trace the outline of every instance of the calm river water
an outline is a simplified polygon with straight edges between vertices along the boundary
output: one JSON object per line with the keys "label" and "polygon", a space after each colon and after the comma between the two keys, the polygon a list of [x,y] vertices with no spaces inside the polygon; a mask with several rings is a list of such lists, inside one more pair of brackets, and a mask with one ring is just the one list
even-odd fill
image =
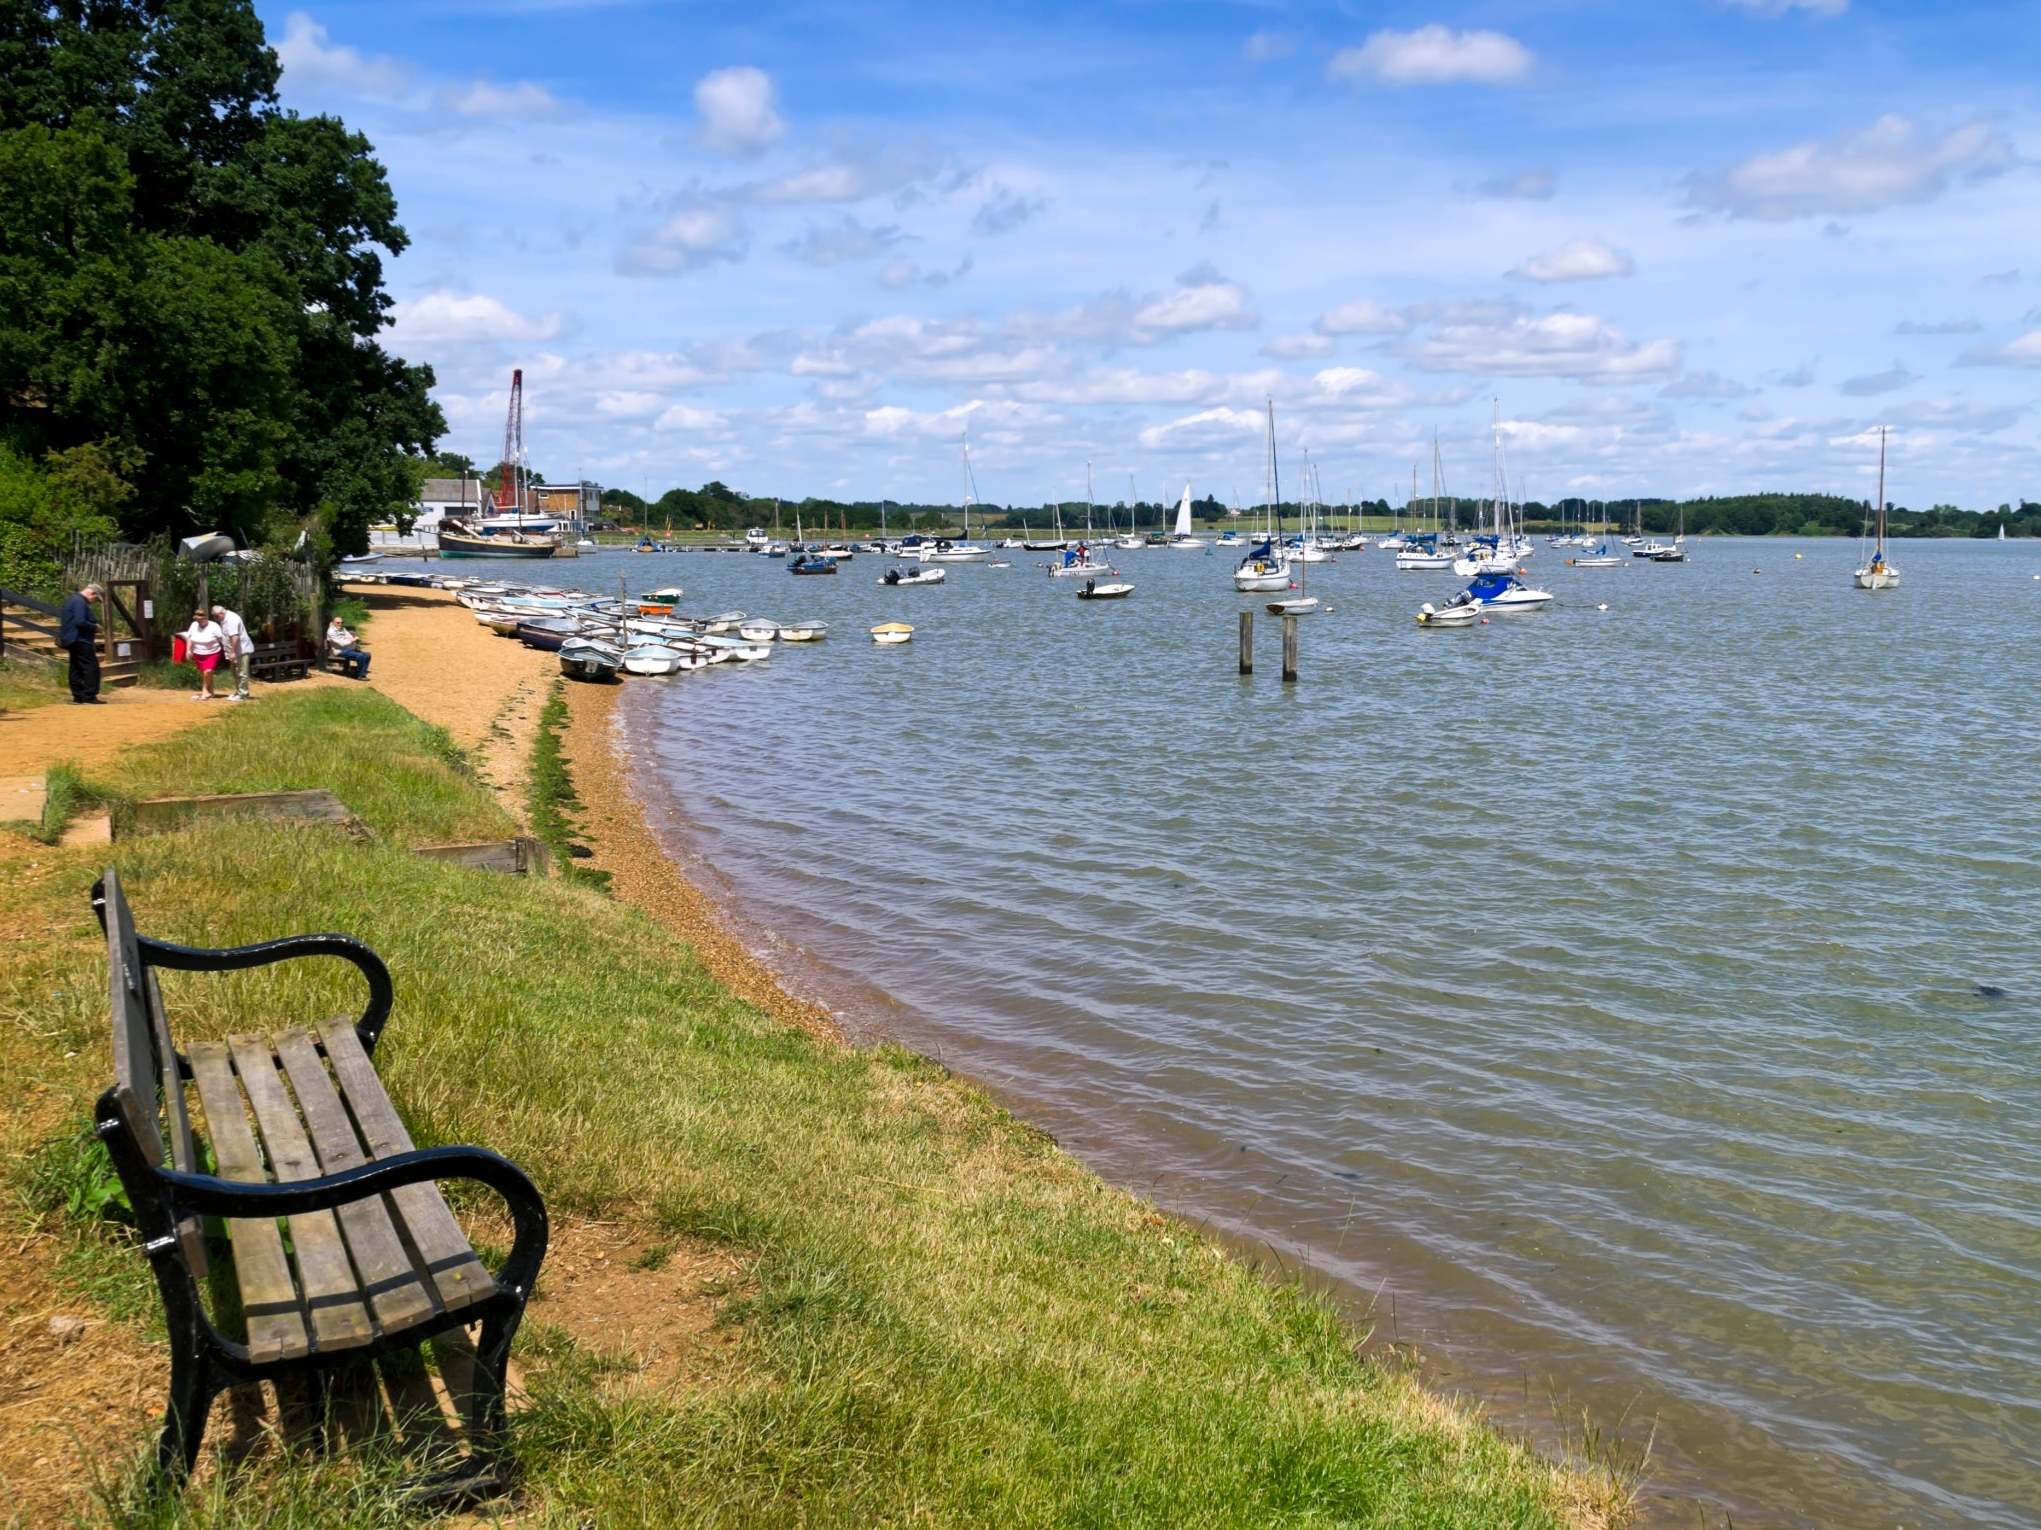
{"label": "calm river water", "polygon": [[[1133,598],[1088,605],[1017,550],[1011,568],[953,567],[944,587],[879,589],[883,560],[862,555],[833,579],[790,579],[783,563],[735,555],[584,559],[574,583],[685,584],[684,608],[830,620],[827,643],[631,688],[624,722],[655,819],[796,987],[828,1000],[856,1031],[894,1036],[985,1082],[1113,1179],[1317,1272],[1435,1364],[1435,1376],[1549,1440],[1556,1414],[1654,1441],[1649,1518],[1786,1525],[2041,1524],[2041,942],[2041,708],[2041,545],[1900,542],[1901,591],[1851,589],[1852,542],[1701,540],[1687,565],[1578,570],[1543,546],[1528,566],[1559,604],[1464,631],[1420,631],[1412,611],[1464,583],[1358,553],[1309,576],[1333,610],[1302,622],[1302,682],[1280,683],[1278,622],[1260,613],[1258,673],[1237,677],[1233,553],[1122,552]],[[917,625],[911,645],[875,649],[864,627],[894,617]]]}

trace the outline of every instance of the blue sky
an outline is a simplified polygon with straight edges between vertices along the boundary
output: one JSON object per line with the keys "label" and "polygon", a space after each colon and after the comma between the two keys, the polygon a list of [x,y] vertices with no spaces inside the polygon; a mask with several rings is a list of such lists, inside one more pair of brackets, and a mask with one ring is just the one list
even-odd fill
{"label": "blue sky", "polygon": [[413,246],[391,265],[395,350],[436,367],[452,450],[494,459],[511,366],[525,367],[528,447],[542,470],[652,492],[716,477],[750,493],[956,499],[967,426],[982,498],[1010,504],[1081,495],[1089,461],[1102,499],[1172,497],[1182,483],[1241,502],[1260,495],[1262,402],[1274,397],[1288,489],[1309,451],[1328,498],[1402,496],[1437,431],[1449,491],[1488,491],[1490,411],[1499,410],[1511,483],[1537,498],[1824,488],[1868,497],[1879,425],[1891,427],[1891,497],[1981,507],[2041,494],[2041,5],[1837,0],[1655,0],[1433,5],[1056,4],[1006,10],[889,1],[785,6],[353,0],[261,7],[294,109],[336,112],[372,139],[391,174]]}

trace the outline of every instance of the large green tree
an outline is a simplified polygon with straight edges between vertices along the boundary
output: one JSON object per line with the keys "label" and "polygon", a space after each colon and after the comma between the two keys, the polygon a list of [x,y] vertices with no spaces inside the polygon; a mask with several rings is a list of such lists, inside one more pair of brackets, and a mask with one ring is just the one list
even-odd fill
{"label": "large green tree", "polygon": [[0,230],[0,435],[19,457],[41,459],[93,443],[132,468],[136,492],[120,518],[128,536],[222,528],[253,544],[314,520],[337,551],[360,550],[370,523],[398,512],[415,488],[410,455],[429,452],[444,428],[428,369],[391,356],[376,341],[389,313],[382,257],[407,245],[387,179],[368,142],[331,117],[301,117],[276,105],[279,65],[247,0],[0,0],[0,184],[8,189]]}

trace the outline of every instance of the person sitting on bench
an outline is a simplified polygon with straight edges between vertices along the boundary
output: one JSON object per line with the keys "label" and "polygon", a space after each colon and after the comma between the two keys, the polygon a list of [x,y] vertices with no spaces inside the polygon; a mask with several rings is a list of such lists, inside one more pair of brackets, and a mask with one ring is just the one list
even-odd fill
{"label": "person sitting on bench", "polygon": [[327,630],[325,640],[329,655],[340,663],[344,673],[352,674],[354,678],[366,680],[371,655],[358,645],[356,637],[336,614],[332,619]]}

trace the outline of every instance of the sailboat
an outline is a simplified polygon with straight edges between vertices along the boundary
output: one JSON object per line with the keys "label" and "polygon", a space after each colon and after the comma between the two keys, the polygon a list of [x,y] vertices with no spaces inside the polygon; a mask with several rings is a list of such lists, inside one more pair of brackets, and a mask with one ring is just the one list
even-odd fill
{"label": "sailboat", "polygon": [[971,510],[976,498],[975,474],[970,460],[967,430],[962,441],[963,460],[967,477],[966,494],[963,507],[964,533],[962,540],[954,542],[939,537],[933,548],[924,553],[923,561],[937,563],[962,563],[983,561],[989,557],[989,549],[974,544],[969,540]]}
{"label": "sailboat", "polygon": [[1232,575],[1236,590],[1244,593],[1267,592],[1287,590],[1290,585],[1290,561],[1286,552],[1277,549],[1274,518],[1278,492],[1272,399],[1268,402],[1267,453],[1265,468],[1265,488],[1269,495],[1269,519],[1262,538],[1240,561]]}
{"label": "sailboat", "polygon": [[1136,524],[1136,506],[1138,502],[1133,474],[1129,474],[1129,495],[1130,523],[1127,533],[1115,537],[1111,543],[1114,548],[1124,550],[1137,550],[1145,545],[1144,538],[1139,534]]}
{"label": "sailboat", "polygon": [[[1441,545],[1439,530],[1439,503],[1442,487],[1442,460],[1437,438],[1435,433],[1432,469],[1432,530],[1399,533],[1403,541],[1395,553],[1394,567],[1400,571],[1422,571],[1451,569],[1455,556]],[[1416,468],[1413,464],[1412,511],[1416,520]]]}
{"label": "sailboat", "polygon": [[1036,540],[1024,530],[1023,550],[1031,551],[1061,551],[1068,545],[1061,525],[1059,500],[1054,507],[1055,534],[1053,539]]}
{"label": "sailboat", "polygon": [[1886,444],[1886,430],[1881,426],[1875,525],[1875,541],[1868,563],[1854,571],[1853,578],[1857,588],[1868,590],[1895,588],[1899,583],[1899,571],[1885,559],[1883,547],[1886,536],[1885,466]]}
{"label": "sailboat", "polygon": [[1202,550],[1208,544],[1192,535],[1192,509],[1191,486],[1187,481],[1179,503],[1174,528],[1168,546],[1178,550]]}

